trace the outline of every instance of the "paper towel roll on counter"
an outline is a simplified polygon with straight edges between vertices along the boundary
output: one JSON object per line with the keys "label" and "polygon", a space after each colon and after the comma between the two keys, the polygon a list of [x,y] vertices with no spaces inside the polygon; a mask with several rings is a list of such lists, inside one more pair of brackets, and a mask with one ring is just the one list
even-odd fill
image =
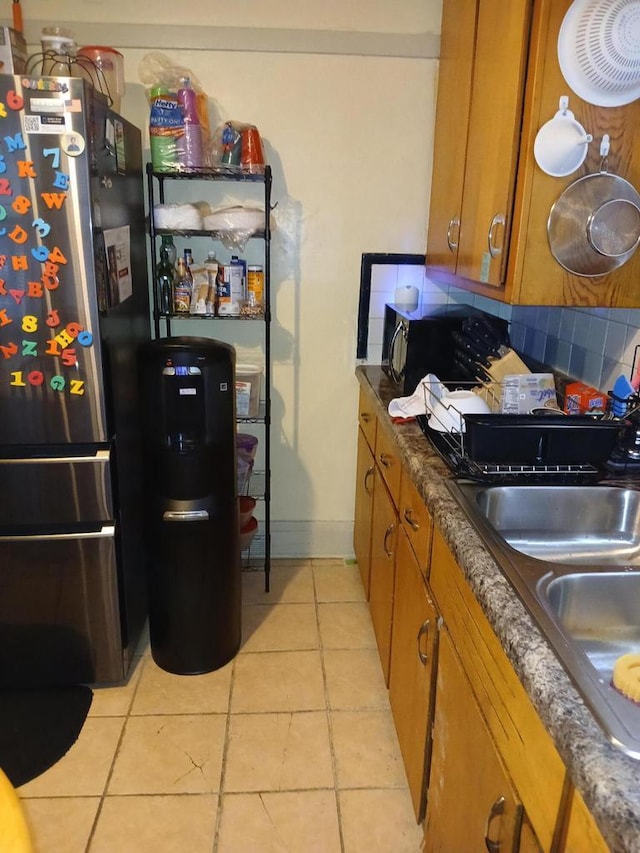
{"label": "paper towel roll on counter", "polygon": [[401,286],[396,288],[394,296],[394,304],[408,311],[413,311],[418,307],[419,299],[419,291],[417,287],[409,285]]}

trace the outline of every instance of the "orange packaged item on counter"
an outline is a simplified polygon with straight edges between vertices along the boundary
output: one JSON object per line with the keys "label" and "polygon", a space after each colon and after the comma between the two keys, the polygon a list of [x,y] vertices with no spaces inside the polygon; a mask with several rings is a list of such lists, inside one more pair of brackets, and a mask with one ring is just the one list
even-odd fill
{"label": "orange packaged item on counter", "polygon": [[605,412],[607,408],[607,395],[590,386],[582,382],[573,382],[567,384],[565,390],[564,411],[568,414],[587,414],[597,412]]}

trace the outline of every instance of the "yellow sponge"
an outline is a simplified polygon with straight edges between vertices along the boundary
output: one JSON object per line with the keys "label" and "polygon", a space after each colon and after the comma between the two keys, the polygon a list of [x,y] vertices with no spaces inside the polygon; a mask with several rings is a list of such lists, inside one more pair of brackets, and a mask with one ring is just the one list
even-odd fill
{"label": "yellow sponge", "polygon": [[629,653],[623,655],[616,660],[613,672],[613,685],[622,693],[629,698],[640,703],[640,653]]}

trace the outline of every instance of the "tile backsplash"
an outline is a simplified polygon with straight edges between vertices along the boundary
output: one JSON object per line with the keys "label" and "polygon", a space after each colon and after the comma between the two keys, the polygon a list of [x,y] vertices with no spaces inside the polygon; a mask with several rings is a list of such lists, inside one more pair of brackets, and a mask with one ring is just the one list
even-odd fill
{"label": "tile backsplash", "polygon": [[511,344],[519,351],[577,379],[604,391],[610,390],[616,378],[622,373],[631,379],[636,347],[640,347],[640,309],[540,307],[512,306],[453,287],[439,285],[429,280],[422,266],[385,264],[372,266],[367,363],[379,364],[381,360],[384,304],[392,301],[396,287],[408,285],[416,286],[422,295],[422,304],[469,304],[508,321]]}

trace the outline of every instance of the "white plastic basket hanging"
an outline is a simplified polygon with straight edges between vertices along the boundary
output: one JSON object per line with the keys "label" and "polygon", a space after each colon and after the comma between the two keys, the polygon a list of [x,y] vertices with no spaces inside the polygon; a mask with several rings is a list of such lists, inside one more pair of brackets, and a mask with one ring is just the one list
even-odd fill
{"label": "white plastic basket hanging", "polygon": [[640,97],[640,0],[574,0],[567,12],[561,26],[558,39],[558,57],[561,70],[566,82],[577,95],[587,102],[597,106],[614,107],[628,104]]}

